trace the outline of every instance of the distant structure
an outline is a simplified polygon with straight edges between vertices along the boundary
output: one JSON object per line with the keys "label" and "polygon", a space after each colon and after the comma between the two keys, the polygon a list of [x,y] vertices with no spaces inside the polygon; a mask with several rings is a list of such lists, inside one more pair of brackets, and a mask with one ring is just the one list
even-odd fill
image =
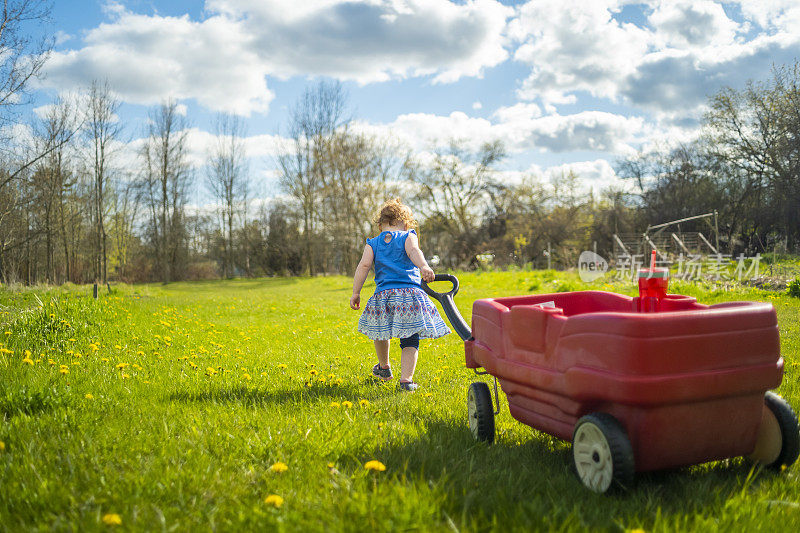
{"label": "distant structure", "polygon": [[[647,256],[655,249],[659,260],[670,261],[681,254],[685,256],[719,254],[718,212],[713,212],[689,217],[650,226],[641,234],[633,233],[613,234],[614,258],[629,256]],[[702,219],[710,225],[708,236],[701,232],[683,232],[680,227],[681,223]]]}

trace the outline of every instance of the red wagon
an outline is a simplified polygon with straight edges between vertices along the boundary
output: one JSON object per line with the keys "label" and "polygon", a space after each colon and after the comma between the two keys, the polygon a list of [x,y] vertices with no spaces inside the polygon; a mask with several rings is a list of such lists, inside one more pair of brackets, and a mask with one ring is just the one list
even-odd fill
{"label": "red wagon", "polygon": [[[466,366],[495,376],[495,405],[499,405],[497,380],[507,396],[511,415],[521,422],[571,443],[576,470],[583,484],[597,492],[631,483],[635,472],[656,470],[745,455],[772,468],[792,465],[797,458],[800,439],[797,417],[787,402],[769,391],[781,383],[783,368],[775,309],[770,303],[732,302],[708,306],[698,303],[694,297],[666,294],[666,279],[647,279],[638,298],[598,290],[476,300],[473,305],[471,331],[453,303],[459,281],[453,276],[439,274],[435,281],[450,280],[454,285],[449,293],[437,293],[424,285],[427,293],[440,301],[451,324],[465,342]],[[468,418],[474,437],[491,442],[494,438],[494,414],[490,389],[485,382],[474,382],[468,390]]]}

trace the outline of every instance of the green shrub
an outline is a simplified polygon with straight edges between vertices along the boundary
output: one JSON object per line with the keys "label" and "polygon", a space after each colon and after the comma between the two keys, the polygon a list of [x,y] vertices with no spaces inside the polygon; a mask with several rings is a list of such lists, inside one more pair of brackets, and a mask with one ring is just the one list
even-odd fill
{"label": "green shrub", "polygon": [[788,293],[790,297],[800,298],[800,277],[791,282],[788,287]]}

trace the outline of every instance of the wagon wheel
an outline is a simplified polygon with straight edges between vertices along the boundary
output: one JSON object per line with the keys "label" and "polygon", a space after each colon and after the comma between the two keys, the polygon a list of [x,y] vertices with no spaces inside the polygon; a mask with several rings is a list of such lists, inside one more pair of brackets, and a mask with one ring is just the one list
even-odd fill
{"label": "wagon wheel", "polygon": [[474,439],[492,443],[494,439],[495,430],[494,423],[494,413],[490,390],[487,384],[483,382],[473,382],[468,389],[467,405],[469,426]]}
{"label": "wagon wheel", "polygon": [[753,460],[763,464],[768,468],[779,469],[790,466],[797,460],[800,449],[800,433],[798,429],[798,418],[790,405],[781,397],[768,391],[764,398],[764,405],[761,423],[759,427],[755,449],[748,457]]}
{"label": "wagon wheel", "polygon": [[634,457],[631,445],[624,428],[613,416],[605,413],[593,413],[580,418],[575,427],[572,443],[574,464],[578,475],[585,486],[594,492],[603,493],[612,488],[627,487],[633,482],[634,468]]}

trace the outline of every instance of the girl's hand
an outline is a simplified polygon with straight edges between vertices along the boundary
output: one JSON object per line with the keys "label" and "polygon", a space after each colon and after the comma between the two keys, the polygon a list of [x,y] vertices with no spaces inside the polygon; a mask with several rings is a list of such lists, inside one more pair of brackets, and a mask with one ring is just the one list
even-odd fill
{"label": "girl's hand", "polygon": [[435,276],[434,272],[430,267],[426,265],[420,269],[422,279],[426,282],[429,283],[434,281]]}
{"label": "girl's hand", "polygon": [[356,310],[360,309],[360,294],[354,294],[350,299],[350,305],[351,309]]}

